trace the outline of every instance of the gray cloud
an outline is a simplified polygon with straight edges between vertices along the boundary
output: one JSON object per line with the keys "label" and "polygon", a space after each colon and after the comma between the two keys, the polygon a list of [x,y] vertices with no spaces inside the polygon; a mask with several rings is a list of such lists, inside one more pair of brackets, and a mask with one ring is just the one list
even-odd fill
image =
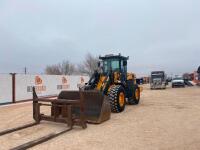
{"label": "gray cloud", "polygon": [[64,59],[67,59],[75,63],[80,63],[83,59],[85,54],[89,52],[95,55],[111,53],[128,55],[130,56],[129,65],[129,70],[138,74],[147,74],[152,70],[164,69],[169,73],[177,74],[184,72],[196,70],[199,64],[200,48],[199,38],[200,34],[200,22],[199,18],[200,14],[200,1],[196,0],[170,0],[166,1],[156,0],[151,1],[145,0],[136,1],[130,0],[103,0],[99,1],[91,0],[74,0],[76,1],[63,0],[57,1],[49,0],[39,1],[41,0],[29,1],[24,0],[12,1],[2,0],[0,3],[0,72],[21,72],[23,67],[27,66],[30,72],[42,72],[44,67],[48,64],[58,63]]}

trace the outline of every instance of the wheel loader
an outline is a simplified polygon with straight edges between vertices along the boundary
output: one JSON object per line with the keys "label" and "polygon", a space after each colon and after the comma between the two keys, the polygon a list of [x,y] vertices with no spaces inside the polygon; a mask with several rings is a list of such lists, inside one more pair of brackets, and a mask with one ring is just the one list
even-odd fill
{"label": "wheel loader", "polygon": [[95,90],[99,91],[108,97],[110,103],[111,111],[115,113],[117,113],[122,112],[125,108],[126,100],[128,104],[135,105],[139,103],[140,97],[140,93],[142,89],[136,84],[136,79],[135,74],[131,73],[127,73],[127,60],[130,58],[128,57],[121,56],[121,54],[117,55],[114,55],[110,54],[112,55],[108,55],[101,57],[100,55],[99,59],[100,61],[98,64],[98,69],[92,76],[87,84],[83,87],[85,91],[90,90]]}
{"label": "wheel loader", "polygon": [[[91,77],[89,81],[84,86],[79,89],[81,91],[62,91],[57,98],[65,100],[70,100],[83,98],[84,108],[84,112],[87,122],[94,123],[101,123],[109,119],[111,112],[117,113],[122,112],[125,108],[126,103],[131,105],[135,105],[139,103],[140,97],[140,93],[142,89],[136,83],[136,78],[135,74],[131,73],[127,73],[127,61],[130,57],[125,57],[120,55],[106,55],[102,57],[100,55],[99,59],[98,68]],[[74,107],[72,110],[74,115],[76,116],[80,114],[79,108]],[[62,110],[56,110],[57,116],[61,115]],[[55,109],[62,109],[53,107],[51,112],[55,112]],[[50,115],[55,116],[53,113]],[[82,93],[82,96],[79,94]]]}
{"label": "wheel loader", "polygon": [[[127,73],[127,63],[128,57],[121,56],[121,54],[117,55],[112,55],[99,56],[98,68],[93,74],[88,82],[82,87],[77,91],[63,91],[58,95],[58,99],[61,99],[67,101],[83,98],[84,112],[87,122],[94,123],[101,123],[109,119],[111,112],[117,113],[122,112],[125,108],[126,103],[131,105],[135,105],[139,103],[140,97],[140,93],[142,89],[136,84],[136,78],[135,74],[131,73]],[[58,116],[62,116],[62,108],[52,106],[51,111],[51,117]],[[80,109],[76,107],[72,107],[72,113],[75,118],[80,115]]]}

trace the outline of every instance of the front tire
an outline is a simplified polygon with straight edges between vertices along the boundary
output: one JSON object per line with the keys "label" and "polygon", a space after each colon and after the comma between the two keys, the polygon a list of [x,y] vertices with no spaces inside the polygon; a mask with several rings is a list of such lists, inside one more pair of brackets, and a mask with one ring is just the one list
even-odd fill
{"label": "front tire", "polygon": [[125,102],[126,104],[125,97],[125,92],[124,88],[120,85],[116,85],[112,87],[109,93],[109,98],[111,109],[112,112],[117,113],[122,112],[125,108]]}

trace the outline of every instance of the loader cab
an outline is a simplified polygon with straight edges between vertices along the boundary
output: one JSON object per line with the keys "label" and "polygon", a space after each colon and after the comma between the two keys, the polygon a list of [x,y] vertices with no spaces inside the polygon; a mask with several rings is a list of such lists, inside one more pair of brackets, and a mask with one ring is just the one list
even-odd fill
{"label": "loader cab", "polygon": [[99,65],[101,68],[104,75],[107,75],[108,73],[115,72],[120,72],[122,74],[126,75],[127,73],[127,63],[128,57],[121,56],[120,54],[118,55],[107,55],[103,57],[100,56],[99,59],[101,60],[99,64]]}

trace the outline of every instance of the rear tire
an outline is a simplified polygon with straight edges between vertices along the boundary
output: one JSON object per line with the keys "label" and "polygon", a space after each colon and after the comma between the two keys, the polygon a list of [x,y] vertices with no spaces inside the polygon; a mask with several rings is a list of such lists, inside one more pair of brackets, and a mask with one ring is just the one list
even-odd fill
{"label": "rear tire", "polygon": [[[109,98],[111,109],[112,112],[117,113],[122,112],[125,108],[125,102],[126,104],[125,97],[125,92],[124,88],[120,85],[116,85],[112,87],[109,93]],[[121,95],[121,99],[120,97]]]}
{"label": "rear tire", "polygon": [[128,100],[128,103],[131,105],[135,105],[139,104],[140,98],[140,87],[139,89],[138,85],[134,85],[133,88],[132,98],[131,96]]}

